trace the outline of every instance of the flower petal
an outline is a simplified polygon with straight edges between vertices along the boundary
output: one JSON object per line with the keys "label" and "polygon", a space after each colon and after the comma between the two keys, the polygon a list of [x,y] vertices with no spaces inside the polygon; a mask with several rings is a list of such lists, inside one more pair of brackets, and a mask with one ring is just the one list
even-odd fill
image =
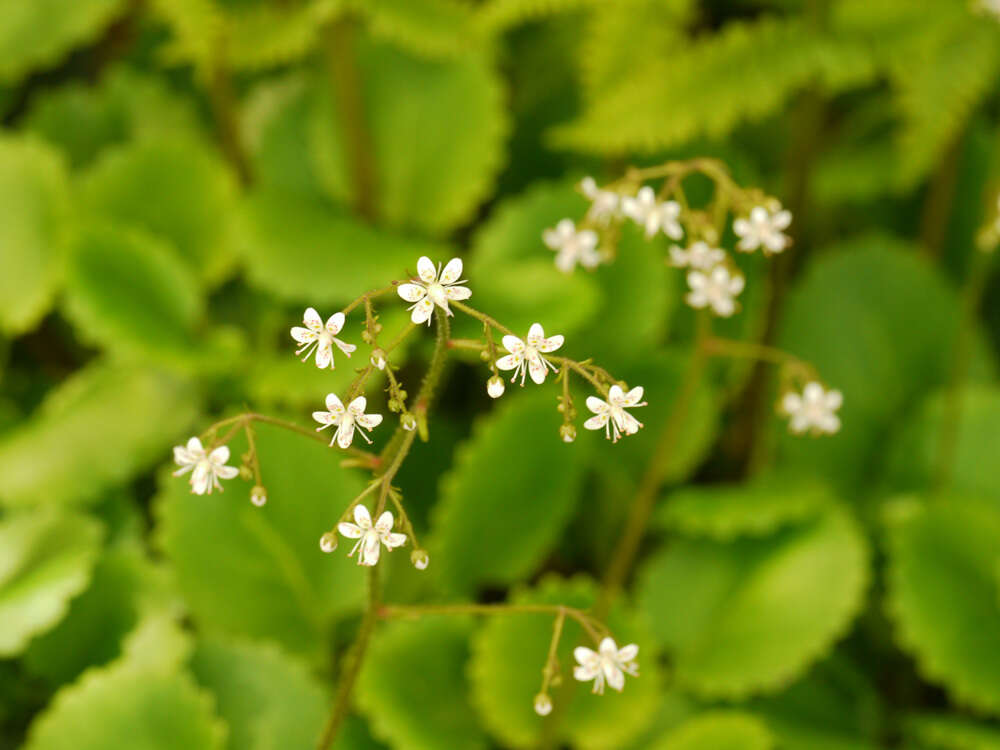
{"label": "flower petal", "polygon": [[535,322],[530,326],[526,341],[529,346],[536,347],[544,340],[544,330],[540,323]]}
{"label": "flower petal", "polygon": [[392,549],[404,545],[407,540],[407,535],[400,533],[390,533],[383,537],[382,540],[386,547]]}
{"label": "flower petal", "polygon": [[427,284],[434,283],[437,279],[437,271],[433,262],[426,256],[422,256],[418,259],[417,266],[418,277]]}
{"label": "flower petal", "polygon": [[434,304],[429,298],[425,297],[414,305],[411,315],[411,321],[416,324],[422,324],[429,321],[433,310]]}
{"label": "flower petal", "polygon": [[522,357],[517,354],[511,354],[500,358],[496,362],[497,369],[498,368],[506,371],[516,369],[522,362]]}
{"label": "flower petal", "polygon": [[365,396],[358,396],[348,404],[347,410],[356,417],[364,414],[367,404],[367,400]]}
{"label": "flower petal", "polygon": [[340,522],[337,527],[340,534],[348,538],[360,538],[364,531],[357,525],[347,522]]}
{"label": "flower petal", "polygon": [[536,352],[534,355],[528,357],[528,369],[531,379],[537,384],[541,384],[545,381],[548,369],[543,360]]}
{"label": "flower petal", "polygon": [[526,347],[524,341],[513,335],[505,335],[502,339],[502,344],[506,350],[514,354],[522,354]]}
{"label": "flower petal", "polygon": [[539,351],[547,353],[558,350],[564,343],[564,335],[556,335],[544,339],[537,348]]}
{"label": "flower petal", "polygon": [[596,430],[604,428],[607,424],[609,419],[609,414],[600,414],[587,419],[584,423],[584,428],[590,430]]}
{"label": "flower petal", "polygon": [[382,534],[390,532],[394,524],[393,514],[387,510],[382,513],[377,520],[374,525],[375,530]]}
{"label": "flower petal", "polygon": [[345,320],[345,316],[343,312],[337,312],[328,319],[326,323],[326,330],[332,335],[338,334],[343,327]]}
{"label": "flower petal", "polygon": [[459,301],[467,299],[471,297],[471,291],[469,288],[462,286],[450,286],[445,288],[444,293],[448,299]]}
{"label": "flower petal", "polygon": [[342,422],[338,430],[337,437],[337,444],[343,449],[347,449],[352,443],[355,430],[355,425],[353,420]]}
{"label": "flower petal", "polygon": [[345,410],[343,405],[336,393],[328,393],[325,399],[325,403],[330,413],[336,418],[344,414]]}
{"label": "flower petal", "polygon": [[363,530],[367,530],[373,527],[370,514],[366,506],[360,503],[355,506],[353,513],[357,526]]}
{"label": "flower petal", "polygon": [[426,289],[422,286],[412,283],[405,283],[398,286],[397,292],[400,297],[406,301],[412,303],[417,302],[424,297],[426,293]]}
{"label": "flower petal", "polygon": [[439,281],[442,285],[448,285],[457,282],[461,277],[463,269],[463,261],[459,258],[452,258],[445,266],[441,274]]}
{"label": "flower petal", "polygon": [[310,307],[306,309],[303,317],[303,321],[306,327],[317,333],[321,333],[323,325],[321,317],[314,307]]}
{"label": "flower petal", "polygon": [[319,369],[323,369],[329,366],[332,370],[333,360],[332,346],[330,341],[321,339],[316,350],[316,365]]}
{"label": "flower petal", "polygon": [[228,462],[230,455],[230,449],[224,445],[213,450],[209,455],[209,459],[216,465],[222,465]]}
{"label": "flower petal", "polygon": [[204,449],[200,440],[198,437],[191,437],[185,446],[187,451],[196,455],[200,455],[204,453]]}
{"label": "flower petal", "polygon": [[574,657],[578,663],[585,666],[593,664],[598,660],[598,654],[590,648],[579,646],[574,649],[573,653]]}
{"label": "flower petal", "polygon": [[333,341],[342,352],[348,357],[357,349],[357,346],[352,344],[347,343],[337,338],[334,338]]}
{"label": "flower petal", "polygon": [[603,416],[609,414],[609,406],[607,402],[595,396],[589,396],[586,400],[586,406],[594,413]]}
{"label": "flower petal", "polygon": [[290,332],[292,337],[300,344],[306,344],[315,341],[318,335],[316,332],[306,328],[296,326],[291,328]]}
{"label": "flower petal", "polygon": [[220,466],[216,468],[215,472],[217,476],[223,479],[231,479],[236,477],[239,473],[239,468],[232,466]]}
{"label": "flower petal", "polygon": [[363,427],[370,430],[378,426],[383,420],[383,416],[380,414],[363,414],[355,418],[356,422]]}
{"label": "flower petal", "polygon": [[317,429],[325,429],[325,427],[330,426],[334,421],[334,417],[329,411],[315,411],[311,413],[314,420],[324,425],[324,427]]}
{"label": "flower petal", "polygon": [[620,649],[617,656],[618,660],[623,663],[634,661],[638,654],[639,648],[637,644],[628,644]]}

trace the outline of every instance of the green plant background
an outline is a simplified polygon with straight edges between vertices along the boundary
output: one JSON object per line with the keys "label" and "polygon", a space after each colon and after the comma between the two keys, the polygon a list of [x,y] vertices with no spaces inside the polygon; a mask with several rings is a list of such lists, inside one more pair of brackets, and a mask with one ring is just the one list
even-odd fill
{"label": "green plant background", "polygon": [[[402,276],[419,255],[464,257],[474,304],[517,330],[537,320],[567,337],[566,355],[597,360],[647,390],[646,431],[615,446],[588,432],[570,447],[559,442],[554,390],[510,388],[498,404],[485,395],[486,368],[471,358],[452,367],[431,422],[431,442],[417,445],[397,480],[432,558],[426,573],[414,571],[404,550],[386,558],[387,600],[404,603],[475,600],[591,604],[687,359],[693,316],[682,306],[683,278],[663,265],[665,245],[625,233],[617,262],[592,273],[558,274],[540,232],[587,207],[572,186],[585,173],[613,180],[625,166],[707,154],[725,160],[741,184],[761,186],[795,212],[794,246],[775,268],[751,257],[743,312],[717,329],[735,338],[767,339],[810,362],[845,395],[842,432],[826,439],[789,438],[773,412],[777,384],[744,364],[717,363],[695,396],[638,564],[610,623],[619,640],[639,642],[642,675],[618,695],[571,694],[555,741],[584,750],[994,750],[1000,747],[1000,460],[1000,278],[987,275],[981,305],[966,312],[978,228],[993,219],[1000,166],[1000,22],[963,0],[131,0],[0,0],[0,635],[0,749],[296,750],[315,746],[364,598],[363,574],[342,552],[323,556],[316,542],[363,484],[323,447],[262,425],[258,444],[270,502],[260,510],[249,504],[250,482],[232,480],[223,494],[196,497],[170,475],[171,446],[245,406],[303,423],[327,392],[345,389],[352,368],[321,372],[294,359],[288,331],[309,304],[328,315],[368,288]],[[377,630],[337,750],[452,750],[537,747],[543,724],[532,710],[552,622],[543,616],[392,621]],[[429,335],[411,345],[403,380],[415,383],[430,346]],[[946,484],[939,483],[943,434],[954,427]],[[955,367],[960,327],[970,331],[968,366]],[[387,328],[405,319],[396,299],[382,313]],[[567,625],[563,669],[579,633]],[[385,413],[377,388],[368,401]]]}

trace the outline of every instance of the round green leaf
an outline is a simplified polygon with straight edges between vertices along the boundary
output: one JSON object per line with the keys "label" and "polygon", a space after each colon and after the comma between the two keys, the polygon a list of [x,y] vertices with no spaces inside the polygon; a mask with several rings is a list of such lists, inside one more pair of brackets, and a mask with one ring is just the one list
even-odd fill
{"label": "round green leaf", "polygon": [[61,274],[62,256],[66,240],[70,206],[68,184],[64,166],[57,154],[44,144],[35,140],[3,136],[0,140],[0,269],[0,332],[13,335],[31,329],[48,309]]}
{"label": "round green leaf", "polygon": [[202,312],[202,301],[196,280],[169,246],[142,232],[107,226],[94,226],[81,231],[74,244],[67,272],[66,312],[88,338],[115,352],[152,358],[184,361],[192,356],[196,347],[193,329]]}
{"label": "round green leaf", "polygon": [[361,5],[360,9],[369,15],[369,22],[373,35],[386,39],[413,53],[430,57],[449,57],[469,52],[488,42],[481,30],[473,23],[474,17],[472,8],[459,0],[372,0]]}
{"label": "round green leaf", "polygon": [[947,688],[956,700],[986,711],[1000,714],[1000,599],[997,592],[997,540],[1000,529],[1000,513],[992,506],[955,498],[923,506],[904,506],[904,512],[891,513],[888,534],[889,547],[888,608],[897,626],[901,644],[916,657],[921,673],[928,679]]}
{"label": "round green leaf", "polygon": [[[373,174],[377,218],[391,226],[413,228],[440,234],[466,220],[491,189],[494,177],[502,164],[502,146],[507,127],[504,114],[500,81],[487,55],[478,53],[447,61],[419,60],[387,45],[363,40],[357,47],[357,63],[363,86],[365,109],[364,118],[371,141],[370,168]],[[323,185],[334,199],[353,204],[355,196],[347,154],[352,148],[343,141],[344,126],[337,106],[324,85],[310,125],[309,133],[316,166]]]}
{"label": "round green leaf", "polygon": [[197,644],[190,660],[190,668],[197,682],[214,694],[218,713],[228,723],[229,733],[226,747],[232,750],[312,750],[322,730],[328,703],[327,693],[302,664],[273,645],[231,642],[210,638]]}
{"label": "round green leaf", "polygon": [[0,522],[0,548],[5,551],[0,568],[0,656],[11,656],[23,650],[30,638],[51,628],[66,614],[70,599],[84,589],[90,580],[101,542],[102,529],[96,522],[80,516],[59,514],[49,511],[38,511],[9,516]]}
{"label": "round green leaf", "polygon": [[165,457],[172,441],[193,422],[197,406],[196,397],[190,385],[164,373],[136,367],[116,367],[100,363],[91,365],[68,380],[49,396],[35,415],[0,438],[0,503],[9,506],[29,506],[95,500],[102,490],[122,482]]}
{"label": "round green leaf", "polygon": [[[554,616],[549,614],[512,614],[490,618],[473,639],[471,673],[473,700],[487,729],[505,745],[518,748],[536,746],[540,738],[543,720],[533,710],[533,698],[538,692],[552,634]],[[602,696],[594,695],[587,685],[575,684],[561,729],[561,739],[583,750],[621,748],[642,732],[652,720],[660,699],[660,675],[651,636],[632,616],[616,609],[606,621],[618,645],[639,644],[639,678],[628,677],[622,694],[608,689]],[[522,590],[511,599],[514,604],[542,603],[563,605],[586,609],[592,606],[596,597],[596,585],[588,579],[578,578],[568,581],[548,578],[533,590]],[[594,648],[574,620],[567,618],[558,651],[564,681],[572,681],[573,648],[584,643]],[[551,697],[557,701],[568,693],[556,688]]]}
{"label": "round green leaf", "polygon": [[[362,488],[360,480],[339,467],[341,452],[269,425],[258,425],[256,443],[269,502],[260,509],[249,503],[250,484],[231,479],[226,493],[201,496],[192,494],[184,478],[165,477],[157,504],[161,542],[173,566],[179,587],[199,624],[208,629],[276,640],[293,652],[316,657],[326,645],[332,618],[359,609],[365,590],[365,576],[343,550],[331,555],[322,554],[317,540],[334,526],[343,510]],[[245,451],[245,439],[241,436],[230,441],[231,454],[236,458]]]}
{"label": "round green leaf", "polygon": [[469,637],[472,627],[469,621],[429,616],[415,622],[407,621],[390,623],[375,634],[356,688],[356,702],[369,719],[374,733],[399,750],[449,750],[455,748],[482,750],[489,746],[469,703],[465,673],[469,655]]}
{"label": "round green leaf", "polygon": [[774,738],[764,723],[752,714],[734,710],[714,710],[702,713],[688,720],[653,746],[653,750],[748,750],[772,750],[775,746]]}
{"label": "round green leaf", "polygon": [[800,674],[844,633],[862,603],[868,577],[868,549],[864,538],[848,514],[836,506],[824,514],[763,538],[745,538],[726,543],[707,539],[674,541],[644,564],[639,583],[639,600],[661,643],[671,652],[677,683],[707,697],[741,698],[749,693],[779,689]]}
{"label": "round green leaf", "polygon": [[433,533],[429,546],[438,582],[449,591],[468,592],[481,584],[508,584],[522,579],[536,568],[568,521],[579,494],[588,453],[582,445],[563,443],[558,437],[559,418],[553,394],[518,392],[513,387],[498,409],[475,424],[472,437],[458,448],[452,470],[442,481],[441,499],[434,510]]}

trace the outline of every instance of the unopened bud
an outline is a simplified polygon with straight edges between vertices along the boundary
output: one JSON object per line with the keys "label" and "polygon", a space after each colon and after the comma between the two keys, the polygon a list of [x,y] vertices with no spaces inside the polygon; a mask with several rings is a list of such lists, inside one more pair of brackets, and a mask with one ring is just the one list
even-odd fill
{"label": "unopened bud", "polygon": [[417,426],[417,422],[415,418],[411,413],[407,412],[401,416],[401,425],[405,431],[413,431]]}
{"label": "unopened bud", "polygon": [[368,344],[374,343],[374,340],[370,332],[366,328],[362,330],[361,337],[364,342]]}
{"label": "unopened bud", "polygon": [[416,549],[411,554],[411,561],[415,568],[419,570],[425,570],[429,564],[429,555],[424,549]]}
{"label": "unopened bud", "polygon": [[480,351],[479,356],[480,359],[485,362],[489,360],[490,359],[490,355],[488,351],[484,349],[484,350]]}
{"label": "unopened bud", "polygon": [[375,348],[370,355],[370,361],[372,365],[380,370],[384,370],[386,363],[386,353],[380,348]]}
{"label": "unopened bud", "polygon": [[319,542],[320,548],[324,553],[332,553],[337,547],[338,542],[335,534],[332,532],[327,532],[322,535]]}
{"label": "unopened bud", "polygon": [[565,443],[570,443],[575,441],[577,434],[576,428],[573,424],[565,423],[560,428],[560,436]]}
{"label": "unopened bud", "polygon": [[487,391],[490,397],[496,399],[503,395],[505,391],[505,385],[503,379],[496,375],[494,375],[487,380]]}
{"label": "unopened bud", "polygon": [[253,472],[249,466],[244,464],[239,467],[239,475],[241,479],[248,480],[253,478]]}
{"label": "unopened bud", "polygon": [[547,716],[552,710],[553,705],[549,696],[545,693],[540,693],[535,696],[534,703],[534,709],[537,714],[541,716]]}
{"label": "unopened bud", "polygon": [[265,488],[259,485],[252,487],[250,499],[253,505],[260,507],[266,504],[267,500],[267,496]]}

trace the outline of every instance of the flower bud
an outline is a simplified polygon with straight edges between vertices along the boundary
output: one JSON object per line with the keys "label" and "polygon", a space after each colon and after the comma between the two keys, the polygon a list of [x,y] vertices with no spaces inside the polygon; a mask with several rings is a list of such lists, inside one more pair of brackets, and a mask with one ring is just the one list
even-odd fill
{"label": "flower bud", "polygon": [[253,471],[248,465],[244,464],[239,467],[239,475],[241,479],[248,480],[253,478]]}
{"label": "flower bud", "polygon": [[370,355],[370,361],[372,365],[380,370],[384,370],[386,363],[386,353],[380,348],[375,348]]}
{"label": "flower bud", "polygon": [[504,380],[497,375],[493,375],[487,382],[487,391],[490,397],[496,399],[503,395],[505,388]]}
{"label": "flower bud", "polygon": [[319,545],[321,550],[325,553],[332,553],[337,547],[338,542],[335,534],[331,531],[323,534],[320,539]]}
{"label": "flower bud", "polygon": [[415,568],[419,570],[425,570],[429,564],[429,557],[427,552],[422,549],[416,549],[411,554],[411,561]]}
{"label": "flower bud", "polygon": [[417,423],[415,417],[411,413],[407,412],[401,416],[401,425],[405,431],[413,431],[417,427]]}
{"label": "flower bud", "polygon": [[365,329],[362,330],[361,337],[364,342],[371,345],[374,341],[372,336],[366,327]]}
{"label": "flower bud", "polygon": [[252,488],[250,498],[253,505],[260,507],[266,504],[267,500],[267,496],[265,488],[259,485],[257,485]]}
{"label": "flower bud", "polygon": [[560,436],[565,443],[570,443],[575,441],[577,434],[575,426],[569,423],[564,423],[560,428]]}
{"label": "flower bud", "polygon": [[549,696],[545,693],[540,693],[535,696],[534,703],[534,709],[537,714],[541,716],[547,716],[552,710],[553,705]]}
{"label": "flower bud", "polygon": [[484,349],[479,354],[479,358],[484,362],[485,362],[489,361],[490,357],[490,355],[488,351]]}

